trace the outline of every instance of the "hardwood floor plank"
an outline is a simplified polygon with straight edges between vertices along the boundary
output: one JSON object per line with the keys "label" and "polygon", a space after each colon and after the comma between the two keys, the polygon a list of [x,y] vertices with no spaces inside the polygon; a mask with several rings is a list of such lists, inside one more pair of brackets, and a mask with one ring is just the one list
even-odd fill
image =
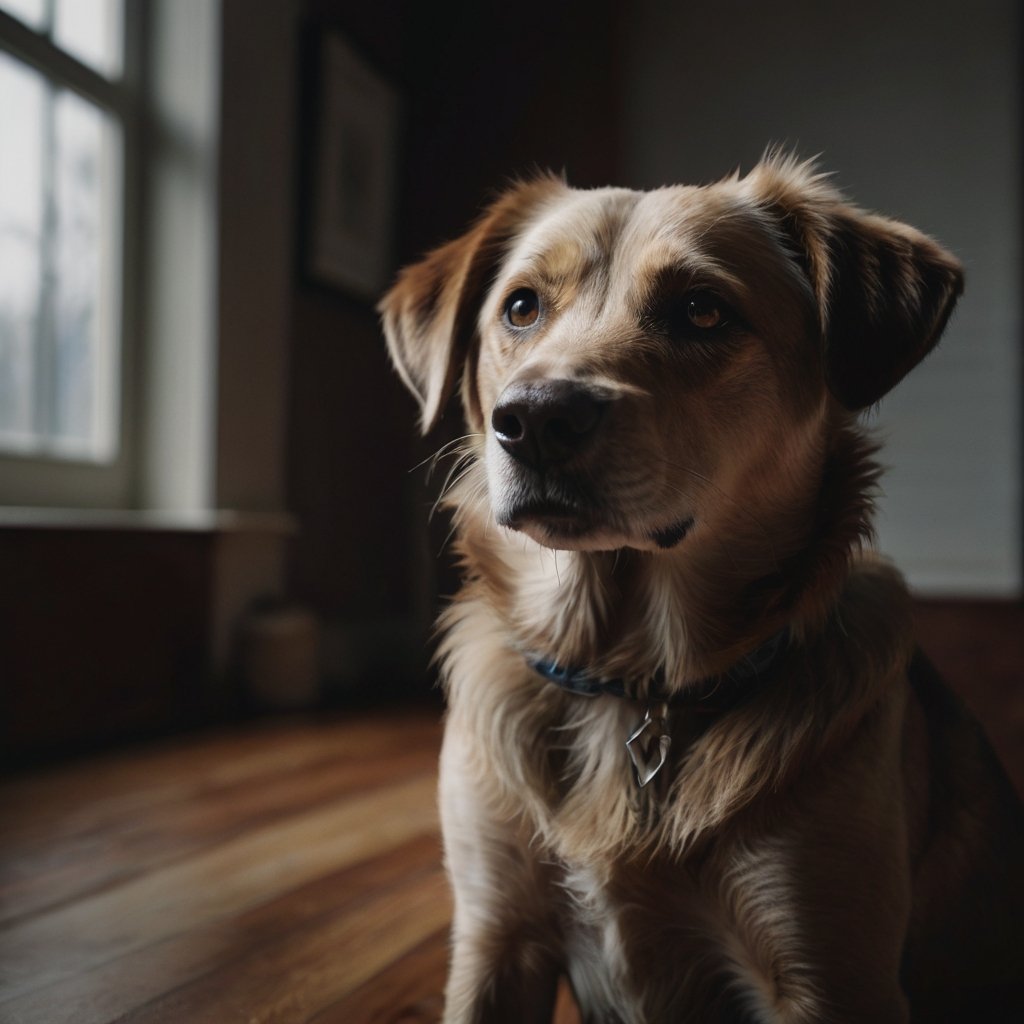
{"label": "hardwood floor plank", "polygon": [[439,867],[425,876],[405,879],[389,889],[373,894],[366,904],[345,915],[333,915],[239,960],[124,1017],[122,1024],[272,1024],[303,1024],[445,926],[450,916],[446,882]]}
{"label": "hardwood floor plank", "polygon": [[416,749],[437,751],[441,724],[436,716],[418,712],[361,715],[325,721],[310,719],[258,722],[235,730],[167,740],[0,782],[0,848],[35,838],[51,842],[104,830],[162,803],[190,798],[211,788],[242,784],[335,756],[357,761],[374,754]]}
{"label": "hardwood floor plank", "polygon": [[341,999],[323,1009],[310,1019],[309,1024],[350,1024],[357,1021],[363,1024],[435,1024],[440,1018],[443,1000],[443,984],[446,973],[448,956],[448,928],[444,927],[401,956],[395,959],[383,970]]}
{"label": "hardwood floor plank", "polygon": [[207,851],[0,931],[0,988],[10,997],[52,984],[173,935],[240,912],[322,875],[388,850],[417,835],[436,833],[435,779],[431,776],[412,780],[333,805],[312,810],[244,834]]}
{"label": "hardwood floor plank", "polygon": [[56,844],[40,839],[5,846],[0,862],[0,923],[17,919],[128,880],[224,841],[243,831],[362,790],[372,789],[415,775],[430,775],[437,755],[431,746],[410,751],[378,750],[359,758],[358,769],[349,756],[319,759],[292,769],[281,769],[254,785],[248,780],[210,786],[140,809],[123,820]]}
{"label": "hardwood floor plank", "polygon": [[287,943],[319,921],[346,915],[402,882],[436,875],[440,859],[439,839],[432,834],[413,839],[381,855],[318,878],[234,917],[179,932],[157,943],[119,957],[0,1006],[0,1024],[104,1024],[129,1017],[135,1011],[216,972],[230,970],[233,964],[276,942]]}

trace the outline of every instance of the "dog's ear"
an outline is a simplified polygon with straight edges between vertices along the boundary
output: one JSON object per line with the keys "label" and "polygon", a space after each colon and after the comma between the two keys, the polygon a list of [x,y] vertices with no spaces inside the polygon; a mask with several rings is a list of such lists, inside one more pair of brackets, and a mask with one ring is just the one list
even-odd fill
{"label": "dog's ear", "polygon": [[512,187],[496,200],[463,236],[444,245],[401,272],[396,283],[378,304],[390,355],[399,375],[420,404],[422,433],[426,434],[437,424],[452,393],[472,345],[480,303],[510,243],[541,204],[566,187],[560,179],[548,175]]}
{"label": "dog's ear", "polygon": [[845,203],[837,191],[808,164],[776,156],[757,166],[748,178],[759,200],[776,216],[808,274],[818,306],[822,333],[825,377],[829,390],[849,411],[870,407],[892,388],[936,345],[963,287],[962,265],[934,240],[904,224],[867,213]]}

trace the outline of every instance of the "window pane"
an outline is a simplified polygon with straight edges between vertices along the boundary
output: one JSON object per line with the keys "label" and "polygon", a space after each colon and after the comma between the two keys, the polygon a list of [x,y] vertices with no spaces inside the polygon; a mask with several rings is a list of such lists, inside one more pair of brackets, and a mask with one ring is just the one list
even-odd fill
{"label": "window pane", "polygon": [[93,104],[66,90],[56,88],[43,76],[0,52],[0,144],[0,449],[105,460],[113,457],[116,444],[119,250],[121,149],[117,122]]}
{"label": "window pane", "polygon": [[98,108],[70,92],[59,92],[55,105],[56,142],[54,188],[56,230],[54,258],[56,276],[54,292],[53,409],[51,432],[61,446],[85,447],[87,452],[102,454],[109,446],[109,415],[113,401],[108,384],[115,319],[114,303],[107,287],[112,240],[109,229],[116,219],[108,204],[110,190],[103,186],[114,177],[110,120]]}
{"label": "window pane", "polygon": [[42,131],[44,103],[44,84],[42,78],[0,51],[0,125],[0,440],[6,448],[23,448],[33,446],[36,379],[35,370],[35,348],[42,281],[41,247],[43,218],[41,180]]}
{"label": "window pane", "polygon": [[121,73],[123,38],[123,0],[56,0],[53,34],[54,42],[79,60],[105,75],[114,76]]}
{"label": "window pane", "polygon": [[0,0],[0,8],[20,20],[25,24],[37,31],[41,31],[45,28],[46,20],[46,0]]}

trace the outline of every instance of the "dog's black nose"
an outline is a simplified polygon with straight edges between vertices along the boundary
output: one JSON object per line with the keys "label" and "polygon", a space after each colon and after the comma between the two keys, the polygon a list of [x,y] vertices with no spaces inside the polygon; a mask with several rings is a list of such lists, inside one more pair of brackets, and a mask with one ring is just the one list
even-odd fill
{"label": "dog's black nose", "polygon": [[593,437],[609,402],[606,398],[578,383],[566,380],[513,383],[504,390],[494,408],[491,421],[498,441],[509,454],[535,468],[563,462],[582,451]]}

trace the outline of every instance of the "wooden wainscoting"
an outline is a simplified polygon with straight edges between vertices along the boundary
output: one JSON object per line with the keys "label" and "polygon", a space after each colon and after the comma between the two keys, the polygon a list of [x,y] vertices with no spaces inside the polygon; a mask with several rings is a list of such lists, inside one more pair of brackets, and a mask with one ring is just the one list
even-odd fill
{"label": "wooden wainscoting", "polygon": [[954,690],[963,698],[984,728],[1018,792],[1024,799],[1024,600],[918,599],[915,603],[915,631],[920,644]]}

